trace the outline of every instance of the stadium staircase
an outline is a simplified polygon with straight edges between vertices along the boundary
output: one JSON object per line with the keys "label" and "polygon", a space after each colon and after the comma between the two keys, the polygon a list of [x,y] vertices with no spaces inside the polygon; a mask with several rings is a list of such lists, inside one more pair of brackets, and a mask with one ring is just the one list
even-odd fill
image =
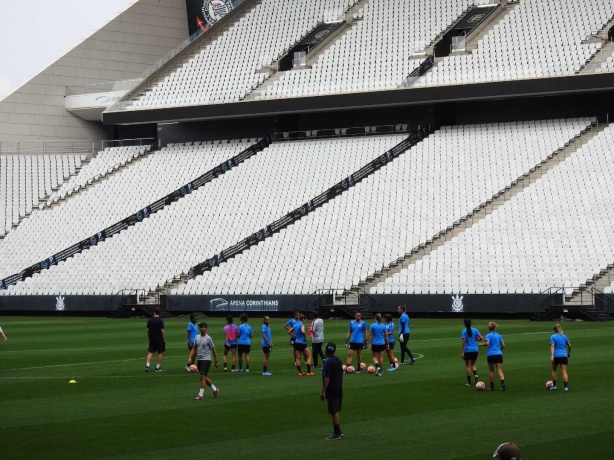
{"label": "stadium staircase", "polygon": [[605,40],[600,50],[594,54],[592,58],[587,64],[583,66],[581,70],[576,73],[579,74],[595,74],[596,70],[599,69],[602,63],[606,62],[607,58],[614,53],[614,42],[609,41]]}
{"label": "stadium staircase", "polygon": [[[26,211],[23,216],[19,216],[18,221],[11,226],[10,230],[0,235],[0,240],[3,240],[10,232],[18,227],[23,220],[29,217],[32,213],[32,211]],[[58,186],[54,188],[51,188],[51,193],[44,197],[39,205],[39,210],[46,206],[46,204],[49,199],[55,192],[61,188],[62,184],[58,184]],[[76,176],[79,172],[90,160],[86,157],[86,158],[81,160],[81,165],[75,168],[75,173],[70,175],[68,180],[72,177]]]}
{"label": "stadium staircase", "polygon": [[[293,211],[234,245],[215,255],[211,258],[191,268],[188,274],[182,274],[155,291],[159,293],[169,293],[173,289],[204,272],[219,266],[226,261],[247,250],[252,246],[256,245],[296,222],[326,203],[330,201],[370,175],[377,170],[385,166],[399,156],[405,153],[430,134],[426,128],[411,135],[388,151],[380,154],[374,160],[321,194]],[[359,297],[355,300],[343,302],[336,301],[328,308],[339,308],[347,310],[346,312],[364,308]],[[313,295],[318,296],[315,292]]]}
{"label": "stadium staircase", "polygon": [[511,11],[517,7],[518,3],[511,3],[506,0],[503,0],[498,8],[491,14],[489,18],[473,31],[468,37],[465,47],[465,54],[470,54],[477,48],[478,42],[492,30],[496,24],[497,24],[507,16]]}
{"label": "stadium staircase", "polygon": [[[307,56],[305,65],[299,68],[311,68],[312,63],[317,62],[319,56],[327,50],[342,37],[350,29],[355,25],[355,21],[363,19],[358,15],[358,11],[367,4],[371,0],[359,0],[356,4],[349,8],[345,13],[345,18],[343,24],[339,27],[325,39],[311,50]],[[282,55],[278,56],[277,60],[270,65],[259,70],[259,73],[265,73],[269,76],[259,85],[247,92],[240,100],[245,101],[252,101],[266,94],[267,89],[277,82],[283,74],[279,69],[280,62],[284,55],[311,33],[311,31],[303,36]]]}
{"label": "stadium staircase", "polygon": [[387,266],[369,276],[336,298],[336,303],[355,303],[363,291],[369,292],[371,287],[375,286],[389,277],[426,256],[434,250],[486,217],[503,204],[571,155],[591,139],[605,129],[607,125],[599,126],[594,122],[590,127],[570,141],[565,147],[554,152],[541,162],[494,195],[491,199],[477,206],[472,212],[461,218],[426,241],[418,246],[413,248],[403,257],[393,261]]}
{"label": "stadium staircase", "polygon": [[[249,158],[262,150],[272,141],[268,137],[249,147],[235,156],[195,179],[177,190],[120,221],[97,233],[105,236],[92,242],[93,237],[78,243],[57,253],[48,259],[25,269],[21,272],[10,276],[3,280],[6,286],[22,281],[36,273],[48,268],[94,245],[104,243],[105,239],[119,233],[127,228],[140,222],[144,219],[170,205],[200,187],[222,175],[234,167],[239,165]],[[50,264],[48,260],[54,260]]]}
{"label": "stadium staircase", "polygon": [[[228,30],[237,24],[244,15],[262,3],[262,0],[244,0],[241,4],[236,7],[188,44],[183,49],[172,51],[170,55],[162,59],[167,61],[162,63],[158,62],[144,73],[150,75],[131,90],[115,104],[120,106],[127,101],[138,99],[143,96],[157,84],[164,80],[165,76],[170,72],[174,71],[183,64],[188,62],[194,55],[199,53],[201,49],[209,43],[215,40]],[[106,109],[110,111],[114,110],[113,106]]]}
{"label": "stadium staircase", "polygon": [[541,293],[536,295],[526,303],[533,307],[536,313],[531,318],[532,321],[568,321],[574,320],[603,322],[604,321],[613,321],[614,317],[610,312],[614,311],[614,295],[605,293],[601,290],[594,287],[585,287],[576,293],[572,299],[568,300],[565,293],[565,288],[551,288]]}
{"label": "stadium staircase", "polygon": [[[38,209],[52,208],[62,203],[75,195],[80,193],[89,187],[99,182],[110,179],[115,173],[122,170],[126,167],[133,163],[136,163],[157,150],[155,145],[151,145],[151,148],[140,153],[135,157],[130,158],[123,162],[118,163],[112,166],[104,173],[88,178],[86,185],[80,185],[68,191],[64,197],[58,197],[51,201],[47,200]],[[89,160],[82,165],[86,164]]]}

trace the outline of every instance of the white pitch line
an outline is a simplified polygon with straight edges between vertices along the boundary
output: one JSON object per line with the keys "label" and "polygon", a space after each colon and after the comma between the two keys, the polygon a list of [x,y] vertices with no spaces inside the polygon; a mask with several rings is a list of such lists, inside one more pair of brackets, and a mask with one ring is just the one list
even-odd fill
{"label": "white pitch line", "polygon": [[105,361],[92,362],[80,363],[75,363],[55,365],[40,366],[23,368],[1,369],[0,372],[10,372],[17,371],[32,370],[54,368],[60,368],[65,367],[76,366],[95,365],[113,363],[133,361],[140,361],[144,358],[132,358],[130,359],[119,360]]}

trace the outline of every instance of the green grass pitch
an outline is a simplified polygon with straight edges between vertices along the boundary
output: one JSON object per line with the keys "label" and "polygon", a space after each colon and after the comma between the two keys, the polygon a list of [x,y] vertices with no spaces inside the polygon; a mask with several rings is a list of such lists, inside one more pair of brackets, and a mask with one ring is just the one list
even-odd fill
{"label": "green grass pitch", "polygon": [[[324,441],[332,429],[325,403],[320,401],[321,377],[297,377],[282,319],[272,319],[274,348],[270,363],[271,377],[261,376],[262,354],[258,338],[253,339],[251,374],[222,373],[221,366],[210,374],[220,393],[216,400],[207,389],[203,401],[192,400],[198,390],[198,376],[185,371],[187,348],[184,341],[187,317],[166,319],[167,349],[163,373],[144,373],[146,346],[145,319],[3,317],[1,323],[10,341],[0,343],[0,455],[2,459],[159,459],[192,458],[223,459],[352,458],[471,459],[490,458],[498,443],[510,440],[522,447],[523,459],[608,459],[614,455],[613,393],[614,323],[564,322],[563,326],[573,345],[569,393],[545,391],[545,383],[549,378],[549,339],[552,323],[501,319],[498,330],[505,338],[504,363],[507,392],[480,392],[465,386],[464,365],[460,358],[462,319],[413,319],[410,347],[419,358],[414,366],[406,366],[377,378],[366,373],[345,376],[341,426],[345,435],[341,441]],[[325,337],[338,343],[337,355],[344,361],[347,353],[343,346],[348,320],[325,320]],[[221,355],[223,318],[208,318],[209,330]],[[480,380],[488,381],[484,348],[477,363]],[[263,320],[254,316],[250,321],[257,337]],[[474,320],[474,326],[486,334],[486,320]],[[365,352],[363,362],[371,363],[370,352]]]}

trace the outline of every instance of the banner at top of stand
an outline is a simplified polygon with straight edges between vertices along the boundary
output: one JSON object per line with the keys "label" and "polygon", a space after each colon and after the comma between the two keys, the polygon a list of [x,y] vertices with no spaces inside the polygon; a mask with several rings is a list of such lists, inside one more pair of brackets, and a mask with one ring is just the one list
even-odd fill
{"label": "banner at top of stand", "polygon": [[200,30],[205,31],[236,7],[241,4],[245,0],[186,0],[186,8],[188,20],[189,34],[191,36]]}

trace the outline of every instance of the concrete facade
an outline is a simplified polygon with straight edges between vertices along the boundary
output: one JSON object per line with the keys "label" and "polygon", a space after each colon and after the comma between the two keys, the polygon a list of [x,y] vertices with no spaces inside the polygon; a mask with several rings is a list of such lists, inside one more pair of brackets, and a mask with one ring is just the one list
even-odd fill
{"label": "concrete facade", "polygon": [[65,140],[85,139],[98,140],[107,139],[107,130],[100,122],[89,122],[72,115],[65,108],[66,87],[124,80],[136,78],[188,37],[188,26],[185,0],[140,0],[82,42],[0,102],[0,141]]}

